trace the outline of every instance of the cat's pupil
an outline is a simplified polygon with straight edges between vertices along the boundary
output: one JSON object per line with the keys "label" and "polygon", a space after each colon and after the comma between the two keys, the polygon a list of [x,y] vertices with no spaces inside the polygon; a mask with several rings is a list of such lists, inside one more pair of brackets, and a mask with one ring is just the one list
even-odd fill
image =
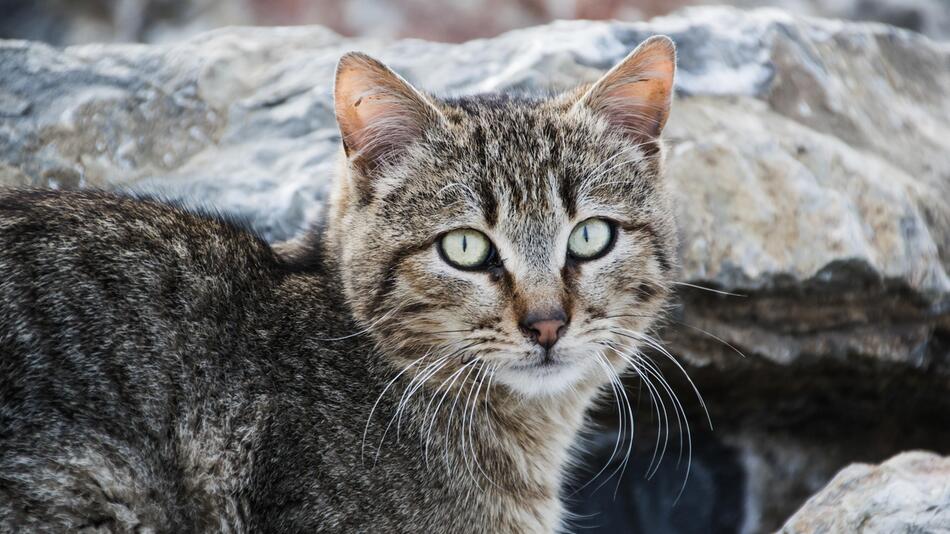
{"label": "cat's pupil", "polygon": [[585,242],[589,242],[588,230],[588,226],[585,224],[583,227],[583,237],[585,241]]}
{"label": "cat's pupil", "polygon": [[462,251],[465,252],[466,252],[467,248],[467,235],[466,237],[463,233],[462,244]]}

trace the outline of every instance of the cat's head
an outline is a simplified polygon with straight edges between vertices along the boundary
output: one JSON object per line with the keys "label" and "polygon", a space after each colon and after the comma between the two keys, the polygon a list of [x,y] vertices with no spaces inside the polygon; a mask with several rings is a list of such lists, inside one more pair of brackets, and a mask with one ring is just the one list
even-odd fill
{"label": "cat's head", "polygon": [[620,353],[637,346],[667,299],[675,246],[675,232],[661,174],[662,154],[659,137],[670,110],[676,54],[668,37],[650,38],[595,83],[551,98],[530,99],[493,96],[441,100],[422,93],[378,61],[356,52],[342,57],[336,75],[335,108],[346,156],[331,207],[329,238],[341,268],[347,298],[356,316],[395,364],[445,373],[484,366],[495,371],[495,381],[528,396],[555,394],[583,380],[607,381],[607,365],[617,369],[626,365]]}

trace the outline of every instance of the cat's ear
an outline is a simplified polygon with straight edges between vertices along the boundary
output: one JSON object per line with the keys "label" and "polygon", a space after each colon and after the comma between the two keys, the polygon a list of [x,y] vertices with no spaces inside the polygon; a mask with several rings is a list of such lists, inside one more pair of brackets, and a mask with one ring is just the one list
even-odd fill
{"label": "cat's ear", "polygon": [[335,114],[341,132],[344,149],[348,158],[367,176],[391,158],[396,156],[420,137],[426,127],[438,120],[441,114],[426,97],[397,74],[378,61],[362,53],[350,52],[341,57],[336,71],[334,95]]}
{"label": "cat's ear", "polygon": [[654,36],[641,43],[637,48],[593,85],[573,106],[583,106],[607,119],[609,123],[639,144],[650,144],[658,138],[669,116],[674,80],[676,57],[675,46],[671,39],[665,36]]}

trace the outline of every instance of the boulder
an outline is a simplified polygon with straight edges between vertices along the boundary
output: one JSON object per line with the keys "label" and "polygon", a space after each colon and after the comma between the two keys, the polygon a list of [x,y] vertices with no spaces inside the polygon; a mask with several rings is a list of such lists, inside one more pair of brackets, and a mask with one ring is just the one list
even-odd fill
{"label": "boulder", "polygon": [[[643,23],[562,21],[461,44],[345,38],[321,27],[221,29],[176,43],[157,45],[87,45],[61,49],[26,41],[0,41],[0,184],[66,188],[94,187],[146,193],[225,211],[247,219],[267,240],[278,241],[295,237],[319,216],[340,149],[331,106],[331,82],[336,59],[347,50],[361,50],[381,59],[421,87],[439,94],[562,89],[594,79],[650,34],[668,33],[678,44],[677,101],[667,129],[668,175],[676,194],[681,235],[679,303],[661,336],[704,396],[716,433],[701,424],[707,416],[681,371],[667,360],[665,369],[693,424],[696,472],[709,473],[702,487],[687,486],[683,502],[703,502],[708,492],[728,493],[732,508],[722,532],[772,531],[840,468],[854,461],[880,461],[904,449],[923,448],[950,453],[950,429],[941,424],[950,409],[950,56],[950,45],[886,25],[793,17],[779,10],[689,9]],[[684,512],[672,505],[680,487],[662,491],[670,518]]]}
{"label": "boulder", "polygon": [[781,534],[810,534],[848,532],[860,532],[866,534],[909,534],[927,532],[947,532],[950,528],[950,458],[923,452],[907,452],[894,457],[879,465],[854,464],[841,471],[819,493],[808,500],[803,507],[792,516],[781,530]]}

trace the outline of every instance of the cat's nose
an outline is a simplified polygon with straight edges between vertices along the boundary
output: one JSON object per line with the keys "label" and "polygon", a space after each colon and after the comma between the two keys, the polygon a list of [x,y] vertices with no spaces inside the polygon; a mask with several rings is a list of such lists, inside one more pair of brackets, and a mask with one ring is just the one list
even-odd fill
{"label": "cat's nose", "polygon": [[523,333],[531,339],[546,349],[550,349],[557,341],[561,336],[565,330],[567,317],[563,311],[559,310],[552,313],[542,314],[529,314],[521,321],[519,325]]}

